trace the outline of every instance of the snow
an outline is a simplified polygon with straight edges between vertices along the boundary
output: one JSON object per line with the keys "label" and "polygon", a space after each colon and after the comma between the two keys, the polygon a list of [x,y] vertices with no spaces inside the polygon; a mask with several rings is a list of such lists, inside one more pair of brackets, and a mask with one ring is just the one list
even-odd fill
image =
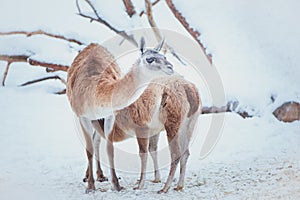
{"label": "snow", "polygon": [[[121,177],[120,184],[125,187],[124,191],[118,192],[114,191],[110,182],[96,183],[97,192],[90,194],[84,194],[86,186],[82,181],[87,163],[82,135],[78,131],[77,125],[66,96],[52,95],[65,87],[58,81],[51,80],[25,87],[17,87],[26,81],[47,76],[45,69],[21,63],[12,63],[6,82],[6,87],[0,88],[0,158],[0,199],[172,199],[260,199],[295,199],[300,198],[299,186],[300,182],[300,139],[299,128],[300,122],[284,123],[277,121],[271,112],[285,101],[300,101],[299,78],[300,43],[298,22],[299,16],[299,1],[291,0],[240,1],[234,0],[198,1],[186,2],[174,0],[176,5],[193,25],[203,34],[199,37],[213,55],[214,67],[222,78],[227,100],[235,98],[241,102],[241,107],[250,110],[254,108],[258,117],[243,119],[235,114],[204,115],[200,117],[191,145],[184,191],[178,192],[171,190],[166,194],[159,195],[155,192],[162,188],[168,174],[170,160],[165,133],[161,134],[159,144],[159,164],[161,168],[162,183],[155,184],[150,181],[153,179],[151,158],[148,162],[148,171],[145,189],[141,191],[131,190],[137,183],[140,165],[137,143],[133,138],[116,145],[116,159],[117,175]],[[59,1],[23,1],[11,0],[0,3],[0,19],[0,31],[24,30],[25,31],[42,30],[80,40],[87,44],[91,42],[103,42],[115,34],[100,24],[91,23],[77,15],[75,0]],[[0,54],[24,54],[36,59],[70,65],[78,50],[84,47],[78,45],[40,35],[29,37],[22,35],[0,37]],[[107,20],[121,29],[130,29],[148,26],[146,18],[135,17],[131,23],[124,10],[124,6],[118,1],[107,2],[93,1],[99,12]],[[189,37],[185,30],[179,24],[162,0],[152,10],[159,27],[177,31]],[[203,152],[206,134],[213,130],[212,121],[220,119],[221,134],[212,152],[204,158]],[[176,70],[197,84],[206,105],[210,103],[209,91],[204,80],[195,80],[195,71],[176,66]],[[109,173],[104,142],[101,146],[104,174],[109,177]],[[144,8],[141,1],[134,0],[138,13]],[[121,56],[119,62],[128,66],[130,62]],[[0,61],[0,73],[3,74],[6,63]],[[172,185],[174,187],[178,179],[178,172]],[[66,74],[62,72],[55,73],[66,78]],[[270,100],[271,95],[276,97],[274,103]],[[137,52],[127,56],[136,57]],[[171,58],[173,62],[179,62]]]}
{"label": "snow", "polygon": [[212,52],[214,62],[222,76],[226,94],[229,99],[233,97],[237,98],[242,104],[252,106],[257,108],[261,114],[266,113],[266,109],[270,101],[271,95],[276,95],[279,100],[274,103],[278,106],[287,100],[292,98],[299,101],[299,78],[300,70],[299,66],[300,58],[297,54],[300,49],[299,27],[297,26],[299,2],[294,0],[282,1],[284,0],[273,1],[269,0],[265,1],[253,0],[255,1],[246,1],[230,0],[225,3],[221,0],[211,1],[204,1],[202,0],[187,4],[182,1],[175,0],[175,4],[184,14],[189,22],[194,25],[203,34],[199,37],[207,47],[209,52]]}
{"label": "snow", "polygon": [[30,37],[26,37],[25,35],[12,35],[8,36],[4,36],[0,38],[0,43],[3,48],[0,49],[0,54],[5,55],[23,55],[28,56],[32,59],[47,63],[49,62],[54,64],[71,65],[72,61],[77,54],[78,53],[77,48],[79,46],[74,44],[71,49],[70,46],[67,42],[56,42],[55,38],[50,38],[42,35],[38,35]]}
{"label": "snow", "polygon": [[[186,189],[182,192],[175,192],[171,190],[168,194],[160,195],[155,193],[161,188],[163,183],[155,184],[150,182],[153,177],[152,172],[148,173],[144,191],[132,191],[138,177],[139,162],[137,153],[134,159],[126,159],[126,166],[135,166],[135,171],[126,171],[121,165],[122,155],[116,154],[117,175],[121,177],[120,183],[127,189],[119,193],[112,190],[110,182],[96,184],[96,188],[107,190],[107,192],[97,191],[93,194],[84,194],[85,184],[81,181],[85,172],[86,162],[82,137],[77,134],[73,116],[65,96],[56,96],[39,89],[37,85],[29,90],[24,88],[1,88],[0,103],[1,112],[6,114],[1,116],[0,138],[1,144],[0,148],[1,156],[0,193],[2,199],[16,199],[23,197],[34,199],[92,199],[97,198],[114,199],[118,198],[129,199],[133,198],[166,199],[173,198],[177,199],[198,198],[227,198],[231,199],[243,197],[247,198],[263,196],[268,199],[283,197],[299,197],[299,173],[300,165],[298,156],[300,151],[299,142],[299,122],[288,124],[280,123],[274,120],[262,120],[258,118],[245,120],[234,114],[226,114],[226,122],[223,128],[223,134],[213,153],[203,160],[198,156],[200,140],[199,135],[192,141],[191,150],[191,155],[188,165],[186,181]],[[169,157],[159,157],[163,182],[167,179],[168,167],[163,160]],[[134,145],[136,152],[138,148],[134,139],[130,139],[125,142],[116,145],[116,149],[122,149],[129,145]],[[200,130],[205,130],[209,120],[210,116],[203,116],[201,120],[204,125]],[[162,149],[166,148],[165,135],[161,134],[159,147]],[[107,167],[107,162],[104,162],[104,173],[109,176],[109,171]],[[44,85],[44,89],[50,85]]]}

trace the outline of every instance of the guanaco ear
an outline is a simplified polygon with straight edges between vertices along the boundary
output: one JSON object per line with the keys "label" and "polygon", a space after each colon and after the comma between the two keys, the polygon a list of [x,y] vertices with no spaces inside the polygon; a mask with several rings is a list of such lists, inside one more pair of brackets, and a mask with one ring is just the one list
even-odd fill
{"label": "guanaco ear", "polygon": [[140,49],[142,55],[144,53],[145,45],[145,41],[144,37],[141,37],[140,44]]}
{"label": "guanaco ear", "polygon": [[161,41],[154,49],[155,50],[159,52],[162,48],[164,44],[165,39],[163,38]]}

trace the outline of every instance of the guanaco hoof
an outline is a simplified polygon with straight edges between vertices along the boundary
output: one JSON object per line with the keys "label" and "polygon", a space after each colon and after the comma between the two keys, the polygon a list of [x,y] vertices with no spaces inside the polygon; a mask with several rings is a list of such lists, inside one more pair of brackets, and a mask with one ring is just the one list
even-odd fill
{"label": "guanaco hoof", "polygon": [[93,193],[95,192],[95,188],[87,188],[85,192],[86,194]]}
{"label": "guanaco hoof", "polygon": [[177,187],[173,189],[176,191],[182,191],[184,187],[182,186],[177,186]]}
{"label": "guanaco hoof", "polygon": [[156,179],[151,182],[155,183],[160,183],[162,181],[160,179]]}
{"label": "guanaco hoof", "polygon": [[96,189],[99,190],[101,192],[107,192],[107,189],[99,188],[100,189]]}
{"label": "guanaco hoof", "polygon": [[168,191],[169,190],[162,189],[157,192],[158,194],[167,193]]}
{"label": "guanaco hoof", "polygon": [[139,190],[141,189],[137,186],[138,187],[134,187],[133,190]]}
{"label": "guanaco hoof", "polygon": [[[108,181],[108,178],[104,176],[100,176],[102,177],[98,177],[97,180],[99,182],[103,182]],[[84,182],[85,182],[85,181],[84,180]]]}
{"label": "guanaco hoof", "polygon": [[117,190],[119,192],[126,189],[124,188],[126,187],[123,187],[119,185],[117,186],[115,186],[115,190]]}

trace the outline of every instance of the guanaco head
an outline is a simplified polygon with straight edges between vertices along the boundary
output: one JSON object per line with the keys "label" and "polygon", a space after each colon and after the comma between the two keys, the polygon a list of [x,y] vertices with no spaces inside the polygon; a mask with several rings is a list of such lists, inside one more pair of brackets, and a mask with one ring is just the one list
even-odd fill
{"label": "guanaco head", "polygon": [[147,69],[153,74],[153,72],[159,76],[162,76],[171,75],[174,73],[173,66],[166,58],[165,56],[159,53],[164,43],[164,40],[161,41],[155,48],[151,49],[145,49],[145,41],[143,37],[141,39],[140,46],[141,56],[140,60],[140,64]]}

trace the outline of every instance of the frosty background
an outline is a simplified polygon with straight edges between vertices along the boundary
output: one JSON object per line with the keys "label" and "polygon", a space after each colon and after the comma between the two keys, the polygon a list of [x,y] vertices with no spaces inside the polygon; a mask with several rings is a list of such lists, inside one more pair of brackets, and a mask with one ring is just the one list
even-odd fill
{"label": "frosty background", "polygon": [[[17,87],[22,83],[34,79],[47,76],[46,69],[22,63],[13,63],[10,68],[5,87],[0,87],[0,159],[0,199],[7,199],[122,199],[146,198],[151,199],[193,199],[206,198],[219,199],[272,198],[295,199],[300,197],[300,164],[299,160],[300,148],[299,122],[283,123],[276,120],[272,114],[273,110],[286,101],[300,101],[300,66],[300,41],[299,14],[300,2],[296,0],[258,1],[219,0],[209,1],[200,0],[186,1],[173,0],[176,6],[193,26],[202,33],[200,40],[205,44],[222,79],[227,100],[238,99],[241,107],[254,114],[253,118],[244,119],[233,113],[227,113],[221,137],[212,153],[206,159],[200,159],[199,152],[200,137],[196,137],[191,147],[191,156],[188,162],[184,192],[171,191],[162,195],[155,194],[163,185],[151,183],[152,173],[148,173],[144,191],[133,191],[138,175],[124,172],[117,172],[121,179],[119,183],[127,189],[119,193],[111,190],[111,183],[97,183],[96,187],[107,189],[107,193],[98,191],[93,194],[84,194],[85,184],[81,182],[87,164],[83,145],[76,131],[73,114],[65,95],[52,94],[63,89],[64,85],[57,81],[52,80],[25,87]],[[94,42],[102,43],[115,34],[104,26],[87,20],[77,15],[76,3],[72,0],[58,1],[16,0],[2,1],[0,3],[0,32],[42,30],[80,40],[87,44]],[[81,46],[41,35],[29,37],[22,35],[0,36],[0,55],[25,54],[39,60],[62,64],[70,65]],[[146,16],[129,18],[121,1],[111,1],[93,0],[102,17],[122,30],[149,27]],[[190,37],[174,17],[163,0],[153,7],[153,13],[159,28],[175,30]],[[207,125],[212,115],[202,115],[200,122],[203,131],[208,129]],[[137,13],[144,10],[144,1],[133,0]],[[136,140],[129,140],[117,145],[124,146],[133,145],[138,153]],[[162,171],[162,181],[166,180],[169,166],[163,166]],[[4,73],[6,62],[0,60],[0,74]],[[163,146],[165,138],[162,133],[160,142]],[[55,73],[66,78],[66,74],[62,72]],[[105,174],[109,176],[109,169],[104,167]],[[271,101],[271,96],[275,97],[275,102]],[[88,10],[83,4],[82,9]],[[118,158],[116,154],[116,166]]]}

